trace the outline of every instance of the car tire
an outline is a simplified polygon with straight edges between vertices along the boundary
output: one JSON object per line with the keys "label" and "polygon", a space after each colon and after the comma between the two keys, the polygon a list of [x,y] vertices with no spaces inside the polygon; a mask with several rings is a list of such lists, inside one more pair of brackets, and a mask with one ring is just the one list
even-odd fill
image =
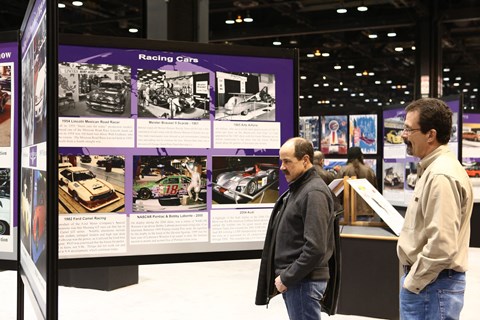
{"label": "car tire", "polygon": [[255,193],[257,190],[257,185],[255,181],[250,181],[247,185],[245,191],[246,189],[246,194],[251,195],[255,194]]}
{"label": "car tire", "polygon": [[77,202],[80,202],[80,200],[78,196],[77,192],[74,191],[72,194],[73,199]]}
{"label": "car tire", "polygon": [[159,204],[162,206],[180,206],[180,199],[178,198],[174,198],[172,199],[158,199]]}
{"label": "car tire", "polygon": [[0,235],[9,235],[10,233],[10,228],[9,224],[6,221],[0,220]]}
{"label": "car tire", "polygon": [[247,115],[249,113],[249,109],[247,109],[243,111],[242,110],[241,115]]}
{"label": "car tire", "polygon": [[139,199],[146,200],[150,198],[152,194],[151,190],[150,190],[146,188],[142,188],[138,191],[138,195],[137,193]]}

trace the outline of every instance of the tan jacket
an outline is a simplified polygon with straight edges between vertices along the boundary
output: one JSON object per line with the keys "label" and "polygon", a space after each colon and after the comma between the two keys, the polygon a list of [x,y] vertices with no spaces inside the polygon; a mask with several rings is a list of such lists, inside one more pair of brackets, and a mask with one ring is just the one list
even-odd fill
{"label": "tan jacket", "polygon": [[445,269],[453,269],[459,272],[467,271],[470,233],[470,219],[473,207],[473,195],[471,182],[465,170],[447,146],[441,146],[420,161],[417,173],[418,179],[414,190],[414,194],[406,212],[404,225],[397,244],[397,253],[401,264],[411,266],[411,269],[406,278],[404,284],[405,288],[414,293],[418,293],[437,278],[439,273]]}

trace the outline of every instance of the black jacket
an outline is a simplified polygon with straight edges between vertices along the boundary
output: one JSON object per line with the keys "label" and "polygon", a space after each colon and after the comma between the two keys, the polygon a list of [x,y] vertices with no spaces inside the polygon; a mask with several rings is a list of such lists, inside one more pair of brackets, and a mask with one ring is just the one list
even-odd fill
{"label": "black jacket", "polygon": [[329,280],[328,262],[334,249],[334,235],[333,231],[334,213],[334,205],[331,192],[313,167],[289,185],[289,190],[282,195],[276,203],[273,209],[268,226],[261,262],[255,304],[260,305],[268,304],[269,300],[278,293],[274,284],[275,276],[280,275],[283,283],[287,288],[306,278],[320,280]]}

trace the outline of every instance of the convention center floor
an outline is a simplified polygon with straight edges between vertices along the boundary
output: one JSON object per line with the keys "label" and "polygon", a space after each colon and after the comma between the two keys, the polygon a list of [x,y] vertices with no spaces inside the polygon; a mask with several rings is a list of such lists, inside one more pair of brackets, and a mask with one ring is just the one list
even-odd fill
{"label": "convention center floor", "polygon": [[[90,319],[143,320],[161,319],[166,320],[185,320],[189,319],[204,320],[289,320],[281,297],[274,298],[267,309],[263,306],[255,306],[254,301],[259,262],[259,260],[223,261],[139,266],[139,283],[108,292],[99,290],[59,287],[59,319],[64,320]],[[480,301],[480,248],[470,248],[470,269],[467,275],[467,285],[464,308],[461,316],[462,320],[478,320],[478,301]],[[15,320],[16,272],[4,271],[0,274],[0,283],[2,283],[2,297],[0,304],[2,320]],[[344,320],[357,319],[374,319],[350,315],[337,315],[329,317],[325,314],[322,319]],[[33,320],[35,317],[27,299],[25,315],[25,320]]]}

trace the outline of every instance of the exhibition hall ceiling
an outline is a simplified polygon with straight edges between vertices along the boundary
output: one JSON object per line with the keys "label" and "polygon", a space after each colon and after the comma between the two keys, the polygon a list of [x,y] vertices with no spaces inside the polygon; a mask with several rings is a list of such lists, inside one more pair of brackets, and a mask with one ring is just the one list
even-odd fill
{"label": "exhibition hall ceiling", "polygon": [[[300,58],[300,103],[303,114],[318,110],[334,111],[333,108],[354,108],[360,110],[380,108],[392,104],[407,103],[414,98],[415,56],[418,51],[415,44],[418,22],[426,19],[431,10],[432,4],[436,2],[438,25],[443,29],[441,42],[443,72],[442,77],[443,96],[463,94],[466,110],[480,112],[478,93],[480,82],[480,2],[473,0],[368,0],[362,1],[334,0],[209,0],[209,42],[272,47],[275,40],[282,48],[299,48]],[[74,6],[71,1],[58,1],[65,4],[65,8],[59,9],[60,23],[60,32],[110,36],[143,37],[146,33],[144,22],[146,1],[138,0],[121,1],[115,0],[85,0],[80,7]],[[20,25],[28,0],[4,1],[0,22],[0,31]],[[225,24],[226,20],[242,19],[241,23]],[[129,28],[138,28],[138,33],[130,33]],[[359,11],[359,6],[365,6],[367,11]],[[344,13],[337,13],[337,9],[346,9]]]}

